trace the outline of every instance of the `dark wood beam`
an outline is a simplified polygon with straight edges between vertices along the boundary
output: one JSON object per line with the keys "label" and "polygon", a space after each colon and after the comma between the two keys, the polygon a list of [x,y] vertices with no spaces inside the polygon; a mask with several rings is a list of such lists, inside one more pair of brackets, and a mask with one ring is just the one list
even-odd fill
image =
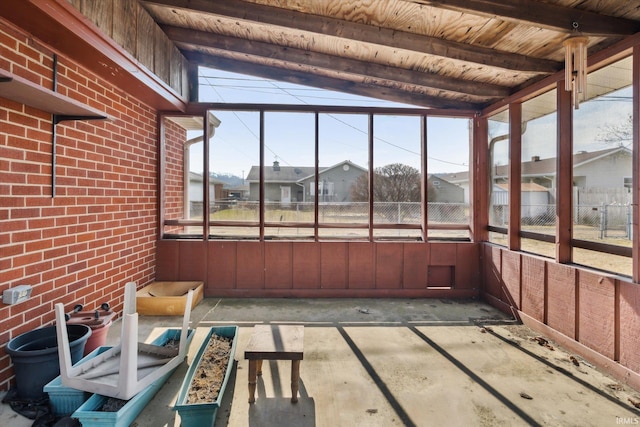
{"label": "dark wood beam", "polygon": [[541,27],[563,32],[570,33],[574,31],[573,22],[578,24],[577,30],[586,35],[603,36],[624,36],[634,34],[640,30],[640,22],[632,20],[604,15],[579,9],[574,7],[567,7],[531,0],[412,0],[423,4],[490,17],[535,25]]}
{"label": "dark wood beam", "polygon": [[573,196],[573,109],[571,92],[567,92],[564,88],[564,81],[557,82],[557,118],[556,193],[556,263],[572,263],[572,247],[571,247],[573,219],[572,214]]}
{"label": "dark wood beam", "polygon": [[489,240],[488,225],[489,227],[489,193],[490,183],[489,172],[490,168],[489,163],[489,157],[487,147],[489,146],[488,135],[488,121],[486,117],[475,116],[473,119],[469,174],[471,223],[470,221],[472,241],[477,242],[484,242]]}
{"label": "dark wood beam", "polygon": [[162,26],[163,30],[172,41],[177,44],[207,47],[292,63],[303,64],[310,67],[315,67],[372,78],[407,84],[451,92],[489,97],[504,97],[510,95],[510,88],[496,85],[448,77],[432,73],[427,73],[329,55],[295,48],[290,48],[263,42],[252,41],[184,28],[168,26]]}
{"label": "dark wood beam", "polygon": [[[633,242],[640,242],[640,188],[638,176],[640,169],[640,106],[639,102],[640,98],[640,46],[634,46],[633,51],[633,67],[632,71],[633,79],[632,91],[633,97],[632,141],[632,174],[635,178],[632,185],[632,226],[631,230]],[[640,248],[637,243],[633,245],[632,254],[633,259],[632,276],[632,280],[637,283],[640,279]]]}
{"label": "dark wood beam", "polygon": [[357,84],[351,81],[316,75],[304,72],[264,65],[197,52],[183,52],[188,60],[206,67],[285,82],[341,92],[395,102],[431,108],[463,110],[479,110],[483,105],[426,95],[416,92],[400,91],[368,83],[361,83]]}
{"label": "dark wood beam", "polygon": [[512,103],[509,109],[509,151],[508,180],[509,202],[508,249],[514,251],[519,251],[521,247],[520,235],[521,227],[521,203],[522,199],[521,190],[521,164],[522,142],[522,103]]}
{"label": "dark wood beam", "polygon": [[319,34],[330,35],[350,40],[381,45],[483,65],[517,71],[530,72],[552,73],[559,70],[563,67],[562,63],[493,49],[445,40],[438,38],[364,24],[288,10],[254,3],[248,6],[246,2],[238,0],[213,1],[203,0],[151,0],[142,3],[194,10],[198,12],[229,17],[272,25],[276,25]]}
{"label": "dark wood beam", "polygon": [[29,33],[33,37],[43,41],[61,53],[86,67],[97,75],[114,84],[127,93],[143,101],[154,108],[170,110],[184,110],[187,101],[167,84],[141,64],[88,20],[66,0],[43,0],[39,1],[0,2],[0,16]]}

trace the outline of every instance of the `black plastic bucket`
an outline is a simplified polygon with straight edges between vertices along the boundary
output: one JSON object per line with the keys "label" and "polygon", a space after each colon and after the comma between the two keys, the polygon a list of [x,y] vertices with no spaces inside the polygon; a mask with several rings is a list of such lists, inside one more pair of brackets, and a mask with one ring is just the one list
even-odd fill
{"label": "black plastic bucket", "polygon": [[[56,330],[55,325],[34,330],[20,335],[9,341],[6,347],[6,352],[11,356],[16,380],[18,397],[24,399],[39,399],[45,395],[43,387],[60,374],[60,367],[58,353]],[[91,334],[91,328],[86,325],[67,325],[67,330],[72,361],[74,364],[82,358],[85,345]]]}

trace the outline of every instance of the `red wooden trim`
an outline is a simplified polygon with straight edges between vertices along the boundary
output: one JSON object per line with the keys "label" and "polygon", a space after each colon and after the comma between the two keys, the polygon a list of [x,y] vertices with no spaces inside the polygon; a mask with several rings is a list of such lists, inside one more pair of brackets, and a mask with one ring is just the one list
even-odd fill
{"label": "red wooden trim", "polygon": [[510,250],[520,250],[520,236],[521,210],[521,158],[522,126],[522,104],[518,102],[510,105],[509,112],[509,173],[508,183],[509,193],[509,203],[508,246]]}
{"label": "red wooden trim", "polygon": [[522,312],[518,313],[524,325],[549,337],[560,345],[568,350],[581,356],[598,367],[616,378],[620,381],[636,389],[640,388],[640,374],[610,359],[594,350],[542,323]]}
{"label": "red wooden trim", "polygon": [[[365,223],[318,223],[318,229],[368,229],[369,225]],[[210,221],[209,226],[223,227],[251,227],[256,228],[260,226],[260,222],[252,221],[243,222],[241,221]],[[469,224],[445,223],[433,223],[428,225],[428,230],[470,230]],[[265,222],[264,227],[293,228],[298,228],[302,227],[309,228],[314,228],[314,223],[310,222],[288,222],[284,223],[276,222]],[[422,229],[422,224],[375,224],[373,229],[396,229],[417,230]],[[203,226],[203,220],[194,220],[172,219],[163,221],[164,226]]]}
{"label": "red wooden trim", "polygon": [[[264,142],[265,134],[264,130],[265,124],[265,111],[260,109],[259,116],[260,127],[259,134],[259,145],[260,143],[259,152],[259,224],[260,228],[259,233],[259,240],[263,242],[264,238],[265,219],[264,212],[265,203],[264,186],[264,170],[265,162],[264,164],[265,156]],[[317,175],[316,173],[316,198],[317,196]]]}
{"label": "red wooden trim", "polygon": [[578,239],[571,239],[571,243],[572,247],[595,251],[601,252],[614,255],[625,257],[632,257],[633,252],[631,247],[627,247],[616,245]]}
{"label": "red wooden trim", "polygon": [[421,206],[422,218],[421,231],[423,242],[428,240],[428,185],[428,118],[423,116],[421,119],[421,161],[422,191]]}
{"label": "red wooden trim", "polygon": [[186,100],[115,42],[103,33],[66,0],[25,0],[17,2],[3,2],[0,8],[0,14],[17,26],[50,45],[57,50],[123,90],[155,108],[174,111],[178,110],[183,111],[186,107]]}
{"label": "red wooden trim", "polygon": [[549,243],[555,243],[555,236],[553,235],[534,232],[524,230],[520,230],[520,237],[535,240],[541,241]]}
{"label": "red wooden trim", "polygon": [[[358,229],[367,229],[369,228],[368,224],[360,223],[321,223],[317,225],[319,229],[343,229],[347,228]],[[291,227],[306,227],[313,228],[315,224],[311,223],[285,223],[269,222],[265,222],[265,226],[270,227],[280,227],[284,228]]]}
{"label": "red wooden trim", "polygon": [[[514,102],[518,101],[522,102],[532,98],[545,91],[550,87],[564,79],[564,70],[561,70],[499,101],[483,109],[481,113],[482,116],[489,116]],[[589,71],[601,68],[626,56],[629,54],[629,50],[640,44],[640,32],[624,39],[612,46],[596,53],[588,56],[588,67]]]}
{"label": "red wooden trim", "polygon": [[157,201],[156,205],[158,210],[157,221],[157,240],[161,240],[163,236],[163,230],[165,222],[165,174],[166,166],[165,162],[166,152],[164,144],[165,129],[163,116],[159,114],[157,116],[157,126],[158,132],[156,136],[156,143],[158,156],[157,165],[158,170],[156,171],[157,179]]}
{"label": "red wooden trim", "polygon": [[544,300],[543,305],[543,321],[545,325],[549,323],[549,288],[548,273],[550,262],[544,262],[544,282],[543,296]]}
{"label": "red wooden trim", "polygon": [[317,111],[315,114],[315,142],[314,157],[315,155],[314,164],[314,176],[315,174],[314,183],[315,188],[314,213],[314,240],[319,241],[319,191],[318,193],[319,185],[319,134],[320,132],[319,115]]}
{"label": "red wooden trim", "polygon": [[468,224],[462,224],[442,223],[430,223],[427,227],[428,230],[466,230],[470,231],[470,225]]}
{"label": "red wooden trim", "polygon": [[230,110],[241,111],[254,111],[265,110],[277,112],[304,112],[327,113],[353,113],[379,115],[403,115],[463,118],[470,118],[475,116],[477,112],[470,110],[445,110],[417,108],[375,107],[341,106],[319,105],[277,104],[222,103],[188,103],[186,112],[191,115],[201,115],[202,111],[211,110],[217,110],[226,111]]}
{"label": "red wooden trim", "polygon": [[219,227],[223,226],[230,227],[259,227],[260,223],[257,221],[245,221],[247,222],[241,221],[210,221],[210,226],[215,226]]}
{"label": "red wooden trim", "polygon": [[556,261],[560,263],[570,263],[572,259],[571,243],[572,233],[572,210],[573,188],[572,182],[573,120],[572,94],[564,89],[564,81],[559,81],[557,85],[557,115],[558,125],[556,167],[557,173],[556,196]]}
{"label": "red wooden trim", "polygon": [[374,234],[373,230],[374,224],[374,177],[375,173],[374,160],[374,114],[370,112],[368,122],[368,147],[369,177],[369,241],[374,242]]}
{"label": "red wooden trim", "polygon": [[190,220],[176,219],[172,219],[170,220],[166,220],[162,223],[166,226],[202,226],[204,221],[200,220]]}
{"label": "red wooden trim", "polygon": [[489,171],[488,158],[488,138],[487,119],[476,116],[473,119],[472,139],[470,153],[470,166],[469,170],[470,182],[470,209],[472,216],[470,223],[470,228],[471,236],[473,241],[488,241],[488,214],[489,180],[488,175]]}
{"label": "red wooden trim", "polygon": [[[210,139],[213,135],[209,135],[209,120],[210,114],[207,112],[201,116],[202,120],[202,123],[204,123],[203,136],[203,198],[204,240],[208,240],[210,229],[210,171],[209,169],[210,161],[207,160],[210,159]],[[183,158],[183,167],[186,162]],[[183,152],[183,156],[187,154]]]}
{"label": "red wooden trim", "polygon": [[633,261],[632,263],[633,267],[632,276],[633,282],[638,283],[640,280],[640,214],[639,210],[640,194],[640,125],[640,46],[635,45],[633,51],[633,85],[632,89],[633,93],[633,109],[632,132],[632,204],[633,208],[632,215],[632,236],[633,248],[632,253]]}
{"label": "red wooden trim", "polygon": [[614,345],[613,356],[614,360],[618,362],[620,361],[621,345],[621,311],[620,307],[621,299],[620,292],[621,284],[619,280],[615,280],[614,285]]}
{"label": "red wooden trim", "polygon": [[631,53],[630,51],[640,44],[640,32],[630,36],[613,45],[608,48],[588,56],[588,68],[591,69],[591,68],[595,69],[600,68],[625,57]]}
{"label": "red wooden trim", "polygon": [[518,314],[517,310],[508,303],[504,301],[497,297],[485,292],[481,293],[481,299],[485,302],[501,311],[506,314],[511,315],[516,319],[519,320]]}
{"label": "red wooden trim", "polygon": [[504,227],[500,227],[491,225],[487,225],[487,227],[486,227],[488,231],[497,233],[502,234],[508,234],[508,229]]}

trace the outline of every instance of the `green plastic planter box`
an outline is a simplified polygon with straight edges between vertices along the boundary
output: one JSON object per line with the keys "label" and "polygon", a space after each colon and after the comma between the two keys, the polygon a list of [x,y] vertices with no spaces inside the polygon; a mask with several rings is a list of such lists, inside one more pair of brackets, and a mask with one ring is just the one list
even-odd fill
{"label": "green plastic planter box", "polygon": [[[79,390],[62,385],[61,377],[58,376],[43,387],[43,391],[48,393],[53,414],[57,417],[61,417],[70,415],[84,403],[91,395],[91,393]],[[84,357],[77,363],[81,363],[98,355],[112,347],[106,346],[102,346],[95,349]]]}
{"label": "green plastic planter box", "polygon": [[[176,404],[173,409],[179,412],[182,427],[201,427],[214,426],[217,411],[220,406],[229,377],[233,367],[238,335],[238,326],[224,326],[222,327],[212,327],[206,336],[191,364],[180,388]],[[206,403],[197,403],[189,404],[185,403],[191,382],[211,337],[214,333],[221,337],[232,338],[232,343],[229,360],[222,385],[217,398],[215,401]]]}
{"label": "green plastic planter box", "polygon": [[[87,401],[82,404],[72,415],[72,418],[77,418],[84,427],[126,427],[130,425],[159,390],[174,371],[171,371],[150,385],[132,398],[119,410],[115,412],[107,412],[99,410],[108,397],[96,394],[92,394]],[[157,338],[150,343],[156,345],[163,345],[173,339],[179,339],[181,334],[181,329],[168,329]],[[187,348],[193,337],[194,329],[188,329]]]}
{"label": "green plastic planter box", "polygon": [[72,414],[72,418],[77,418],[83,427],[129,427],[139,414],[159,390],[173,372],[169,372],[129,400],[122,408],[115,412],[107,412],[99,410],[104,403],[109,398],[105,396],[94,394]]}

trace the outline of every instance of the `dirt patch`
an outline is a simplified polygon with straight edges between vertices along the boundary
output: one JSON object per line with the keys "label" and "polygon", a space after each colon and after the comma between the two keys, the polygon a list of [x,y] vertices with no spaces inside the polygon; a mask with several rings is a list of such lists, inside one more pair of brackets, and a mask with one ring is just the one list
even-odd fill
{"label": "dirt patch", "polygon": [[555,372],[559,372],[582,380],[605,394],[612,396],[627,405],[640,409],[640,393],[629,386],[615,379],[580,357],[565,349],[551,340],[538,334],[524,325],[508,325],[500,327],[494,327],[495,332],[499,335],[534,354],[542,360],[550,361],[555,368]]}
{"label": "dirt patch", "polygon": [[485,427],[504,426],[508,424],[504,421],[498,419],[491,408],[480,404],[473,401],[474,411],[478,420],[478,426]]}
{"label": "dirt patch", "polygon": [[216,400],[222,386],[229,361],[232,343],[232,339],[212,334],[193,377],[188,393],[186,403],[190,404],[197,403],[212,402]]}

